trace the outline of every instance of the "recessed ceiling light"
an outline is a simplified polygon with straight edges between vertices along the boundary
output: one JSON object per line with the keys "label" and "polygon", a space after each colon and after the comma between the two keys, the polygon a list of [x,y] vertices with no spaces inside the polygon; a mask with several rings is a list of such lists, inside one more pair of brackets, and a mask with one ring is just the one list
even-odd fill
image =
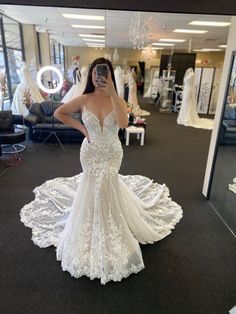
{"label": "recessed ceiling light", "polygon": [[208,21],[193,21],[188,24],[192,25],[207,26],[223,27],[229,26],[232,23],[228,22],[224,22]]}
{"label": "recessed ceiling light", "polygon": [[223,45],[218,45],[219,48],[227,48],[227,45],[225,44],[221,44]]}
{"label": "recessed ceiling light", "polygon": [[222,51],[222,49],[212,48],[204,48],[200,49],[193,49],[194,51],[199,52],[213,52]]}
{"label": "recessed ceiling light", "polygon": [[174,42],[178,43],[180,42],[184,42],[187,40],[183,39],[159,39],[160,42]]}
{"label": "recessed ceiling light", "polygon": [[85,34],[79,34],[80,37],[84,37],[99,38],[105,38],[105,35],[99,35]]}
{"label": "recessed ceiling light", "polygon": [[199,30],[185,29],[176,29],[172,32],[184,33],[188,33],[199,34],[207,33],[209,31],[203,30]]}
{"label": "recessed ceiling light", "polygon": [[103,43],[86,43],[88,47],[89,46],[105,46],[105,44]]}
{"label": "recessed ceiling light", "polygon": [[87,38],[83,38],[84,41],[88,41],[97,42],[105,42],[105,39],[97,39]]}
{"label": "recessed ceiling light", "polygon": [[170,43],[152,43],[152,45],[165,46],[173,46],[176,44]]}
{"label": "recessed ceiling light", "polygon": [[88,15],[70,14],[63,14],[62,13],[63,17],[72,19],[76,19],[91,20],[104,20],[104,16],[100,16]]}
{"label": "recessed ceiling light", "polygon": [[71,25],[72,27],[77,28],[81,28],[96,29],[105,29],[105,26],[101,26],[89,25]]}

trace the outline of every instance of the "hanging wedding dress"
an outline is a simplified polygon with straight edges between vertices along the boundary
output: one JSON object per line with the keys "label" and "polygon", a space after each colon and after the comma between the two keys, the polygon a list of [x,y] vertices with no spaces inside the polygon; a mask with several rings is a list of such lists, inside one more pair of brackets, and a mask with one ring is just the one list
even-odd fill
{"label": "hanging wedding dress", "polygon": [[124,73],[123,68],[122,70],[120,66],[117,66],[114,71],[115,78],[117,90],[117,92],[119,96],[120,97],[124,98]]}
{"label": "hanging wedding dress", "polygon": [[24,206],[20,213],[21,221],[28,227],[32,228],[32,239],[35,244],[42,248],[55,245],[57,260],[61,262],[62,269],[69,272],[71,276],[78,277],[85,275],[91,279],[100,278],[102,285],[111,280],[118,281],[132,273],[136,273],[144,268],[141,250],[139,244],[153,243],[160,240],[169,235],[182,216],[182,208],[169,197],[169,190],[165,184],[160,185],[145,177],[137,175],[124,176],[118,174],[123,155],[122,147],[118,137],[118,127],[113,110],[104,118],[103,123],[90,111],[85,106],[82,112],[82,118],[90,136],[90,144],[85,137],[81,147],[80,156],[83,173],[69,178],[57,178],[47,181],[34,189],[35,200]]}
{"label": "hanging wedding dress", "polygon": [[163,88],[163,81],[160,77],[159,79],[159,70],[155,70],[154,74],[153,75],[153,79],[152,77],[151,82],[146,92],[143,97],[146,98],[156,98],[158,93],[161,95]]}
{"label": "hanging wedding dress", "polygon": [[63,103],[69,102],[71,100],[76,97],[81,95],[81,75],[80,70],[78,66],[76,66],[73,71],[73,76],[74,82],[72,86],[66,94],[61,101]]}
{"label": "hanging wedding dress", "polygon": [[233,192],[234,193],[236,193],[236,176],[233,180],[233,183],[228,185],[229,190]]}
{"label": "hanging wedding dress", "polygon": [[132,111],[135,116],[141,116],[150,115],[150,112],[141,109],[138,103],[137,94],[136,75],[134,69],[130,70],[132,71],[128,71],[127,77],[129,90],[128,97],[128,102],[131,106],[132,104]]}
{"label": "hanging wedding dress", "polygon": [[186,72],[184,78],[184,83],[183,81],[184,86],[183,91],[182,102],[180,110],[178,115],[177,122],[177,123],[181,125],[194,127],[197,128],[209,129],[213,129],[213,126],[214,120],[212,119],[199,118],[197,111],[197,107],[195,95],[194,77],[194,73],[192,68],[189,68]]}
{"label": "hanging wedding dress", "polygon": [[81,74],[81,80],[80,91],[80,95],[82,95],[84,91],[86,86],[87,78],[89,70],[89,67],[84,65],[84,67],[83,65],[80,72]]}
{"label": "hanging wedding dress", "polygon": [[[33,80],[27,64],[26,62],[22,62],[22,64],[19,72],[19,76],[21,81],[19,85],[17,87],[13,96],[12,109],[13,114],[17,114],[25,116],[27,116],[29,112],[29,107],[31,103],[35,102],[40,103],[44,101],[44,99],[40,93],[34,80]],[[28,108],[27,106],[28,103]]]}

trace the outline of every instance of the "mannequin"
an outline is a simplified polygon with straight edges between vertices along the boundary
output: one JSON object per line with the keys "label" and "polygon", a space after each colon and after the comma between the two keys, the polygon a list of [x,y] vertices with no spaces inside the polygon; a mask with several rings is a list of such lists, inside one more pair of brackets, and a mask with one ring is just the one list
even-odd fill
{"label": "mannequin", "polygon": [[140,116],[149,115],[151,114],[147,111],[141,109],[138,103],[137,94],[136,75],[134,68],[133,69],[128,71],[127,78],[129,88],[128,101],[129,104],[132,105],[132,111],[135,116]]}
{"label": "mannequin", "polygon": [[123,98],[124,98],[124,73],[123,69],[119,66],[118,65],[115,69],[114,73],[116,82],[117,90],[118,95]]}
{"label": "mannequin", "polygon": [[19,114],[24,116],[28,115],[29,111],[29,107],[31,103],[36,102],[40,103],[44,101],[44,99],[40,93],[39,90],[33,80],[27,64],[26,62],[22,62],[22,64],[19,73],[20,78],[21,82],[20,83],[17,87],[14,94],[12,106],[12,110],[13,114]]}
{"label": "mannequin", "polygon": [[194,127],[197,128],[209,129],[213,129],[213,124],[214,120],[210,119],[203,119],[199,118],[197,111],[197,107],[195,93],[194,79],[195,77],[194,72],[192,68],[190,68],[186,70],[183,81],[183,98],[181,107],[178,115],[177,122],[177,123],[181,125]]}
{"label": "mannequin", "polygon": [[73,85],[69,91],[66,94],[61,101],[63,103],[69,102],[71,100],[76,97],[81,95],[81,90],[80,92],[81,86],[81,75],[80,70],[79,63],[78,61],[74,63],[74,68],[72,72],[73,80]]}

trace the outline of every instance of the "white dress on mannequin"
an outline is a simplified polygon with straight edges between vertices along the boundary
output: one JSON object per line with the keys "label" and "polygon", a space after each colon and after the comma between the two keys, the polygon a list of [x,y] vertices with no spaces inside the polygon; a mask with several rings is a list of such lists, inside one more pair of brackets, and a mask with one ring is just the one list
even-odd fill
{"label": "white dress on mannequin", "polygon": [[79,67],[76,67],[74,70],[74,83],[67,93],[65,95],[61,101],[62,103],[66,103],[68,102],[74,98],[81,95],[81,76]]}
{"label": "white dress on mannequin", "polygon": [[101,121],[91,111],[84,107],[82,113],[82,118],[90,137],[90,144],[85,137],[81,147],[80,156],[83,173],[69,178],[57,178],[47,181],[34,189],[35,200],[24,206],[20,213],[21,221],[28,227],[32,228],[32,239],[35,244],[42,248],[54,245],[56,249],[57,260],[61,262],[62,269],[77,278],[85,275],[91,279],[100,278],[102,285],[111,280],[119,281],[132,273],[136,273],[144,268],[141,250],[139,244],[153,243],[162,239],[169,235],[182,217],[182,208],[169,197],[169,190],[165,184],[161,185],[153,182],[149,178],[137,175],[122,176],[118,174],[123,155],[122,147],[118,137],[118,127],[113,110]]}
{"label": "white dress on mannequin", "polygon": [[141,116],[150,115],[150,112],[141,109],[138,103],[137,94],[136,76],[134,69],[130,70],[132,71],[128,71],[127,77],[129,90],[128,97],[128,103],[132,105],[132,111],[135,116]]}
{"label": "white dress on mannequin", "polygon": [[236,176],[233,180],[233,183],[231,184],[229,184],[228,188],[230,188],[228,189],[234,193],[236,193]]}
{"label": "white dress on mannequin", "polygon": [[114,71],[115,79],[116,82],[117,92],[119,96],[120,97],[124,98],[124,70],[119,66],[117,66]]}
{"label": "white dress on mannequin", "polygon": [[33,80],[27,64],[26,62],[22,62],[22,65],[20,69],[19,74],[21,82],[20,83],[17,87],[13,96],[12,109],[13,114],[19,114],[24,116],[28,116],[29,110],[25,103],[25,99],[26,93],[27,93],[31,102],[31,103],[36,102],[40,103],[44,101],[44,99],[40,93],[34,80]]}
{"label": "white dress on mannequin", "polygon": [[177,123],[181,125],[194,127],[197,128],[209,129],[213,129],[214,120],[212,119],[207,119],[198,117],[196,99],[195,94],[194,77],[194,73],[192,68],[188,68],[186,72],[184,78],[184,82],[182,101],[181,107],[178,115],[177,122]]}
{"label": "white dress on mannequin", "polygon": [[81,74],[81,78],[80,91],[80,95],[82,95],[85,89],[87,80],[88,73],[89,71],[89,67],[84,65],[84,67],[83,65],[80,72]]}

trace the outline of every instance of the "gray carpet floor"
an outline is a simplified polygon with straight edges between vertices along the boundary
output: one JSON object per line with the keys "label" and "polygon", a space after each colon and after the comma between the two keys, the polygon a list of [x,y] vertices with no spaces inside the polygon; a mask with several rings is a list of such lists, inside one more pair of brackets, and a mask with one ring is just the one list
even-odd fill
{"label": "gray carpet floor", "polygon": [[[203,180],[211,131],[183,127],[176,124],[176,114],[160,114],[154,105],[143,104],[143,109],[151,111],[151,115],[147,117],[147,129],[144,148],[140,146],[135,136],[131,138],[129,147],[124,146],[124,157],[120,173],[125,174],[139,174],[147,176],[160,183],[166,183],[170,189],[172,198],[183,206],[184,216],[171,235],[161,241],[151,245],[141,246],[145,265],[145,269],[136,275],[132,275],[118,283],[111,282],[103,287],[97,279],[92,281],[85,277],[76,279],[61,270],[60,263],[56,261],[55,248],[40,249],[31,242],[31,230],[23,225],[19,219],[19,212],[21,207],[32,200],[34,196],[31,190],[46,180],[61,176],[72,176],[81,171],[79,156],[80,144],[65,144],[65,154],[59,147],[53,148],[51,144],[43,144],[36,153],[37,144],[26,142],[27,149],[23,153],[25,160],[21,165],[10,169],[0,176],[0,198],[1,202],[0,219],[1,223],[0,234],[0,313],[45,314],[49,313],[114,314],[118,313],[181,314],[226,314],[236,303],[235,239],[201,194]],[[3,162],[0,162],[0,173],[5,170]]]}

